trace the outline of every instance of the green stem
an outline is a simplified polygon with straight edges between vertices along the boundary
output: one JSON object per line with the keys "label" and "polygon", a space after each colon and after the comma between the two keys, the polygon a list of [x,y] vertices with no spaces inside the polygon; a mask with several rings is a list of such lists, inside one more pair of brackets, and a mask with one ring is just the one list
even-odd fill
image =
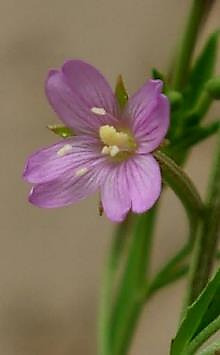
{"label": "green stem", "polygon": [[125,354],[130,344],[131,340],[139,314],[142,308],[144,298],[142,290],[149,269],[152,243],[153,231],[157,208],[155,207],[147,213],[139,216],[137,216],[132,235],[132,242],[130,248],[126,266],[116,302],[111,324],[113,348],[112,354],[117,355],[121,355]]}
{"label": "green stem", "polygon": [[100,307],[99,315],[98,334],[99,335],[98,342],[98,349],[100,355],[111,355],[110,339],[109,332],[111,311],[111,307],[113,302],[112,295],[115,281],[115,277],[121,257],[124,249],[128,231],[130,215],[126,220],[117,226],[110,251],[110,252],[106,267],[104,274],[100,300],[101,300]]}
{"label": "green stem", "polygon": [[218,145],[216,154],[216,158],[214,162],[213,168],[213,172],[212,176],[210,180],[210,186],[206,203],[206,210],[200,232],[196,243],[194,253],[192,258],[191,269],[188,292],[188,304],[191,304],[197,297],[205,286],[210,276],[215,258],[216,250],[217,249],[218,233],[220,225],[220,133],[219,131],[218,141]]}
{"label": "green stem", "polygon": [[[113,355],[123,355],[127,352],[136,325],[141,311],[146,301],[150,295],[149,289],[150,285],[146,273],[149,269],[152,240],[152,234],[155,217],[155,208],[144,215],[138,217],[133,233],[133,241],[131,246],[127,264],[113,315],[112,327],[113,333]],[[153,154],[159,162],[161,166],[163,177],[182,201],[190,219],[191,242],[193,241],[198,222],[203,206],[199,195],[196,189],[186,174],[170,158],[160,151],[158,151]],[[145,287],[147,277],[147,288]]]}
{"label": "green stem", "polygon": [[186,81],[189,72],[191,61],[199,32],[202,23],[204,19],[204,16],[207,12],[207,6],[206,1],[202,0],[194,0],[192,6],[190,14],[186,25],[186,29],[183,36],[178,55],[176,63],[175,70],[173,77],[173,86],[176,90],[180,90],[184,85]]}
{"label": "green stem", "polygon": [[220,316],[213,321],[204,329],[193,339],[187,348],[183,353],[183,355],[191,355],[195,354],[196,350],[210,337],[218,331],[219,331],[220,325]]}

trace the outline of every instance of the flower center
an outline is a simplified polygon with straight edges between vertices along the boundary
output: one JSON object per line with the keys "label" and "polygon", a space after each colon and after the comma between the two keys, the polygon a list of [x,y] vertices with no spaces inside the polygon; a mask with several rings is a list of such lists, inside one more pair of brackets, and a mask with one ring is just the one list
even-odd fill
{"label": "flower center", "polygon": [[132,153],[133,153],[136,147],[136,143],[134,139],[129,133],[121,131],[117,131],[113,126],[105,125],[100,127],[99,131],[99,135],[101,140],[104,145],[103,149],[102,150],[102,154],[110,155],[112,157],[116,157],[121,159],[119,160],[123,160],[125,159]]}

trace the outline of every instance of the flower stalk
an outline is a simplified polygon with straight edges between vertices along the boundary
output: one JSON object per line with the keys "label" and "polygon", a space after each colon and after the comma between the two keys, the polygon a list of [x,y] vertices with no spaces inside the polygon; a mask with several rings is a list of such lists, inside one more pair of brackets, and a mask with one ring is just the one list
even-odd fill
{"label": "flower stalk", "polygon": [[110,323],[111,315],[113,300],[113,296],[112,294],[115,286],[116,276],[118,269],[124,250],[128,235],[131,216],[129,214],[126,219],[116,227],[115,234],[113,237],[112,245],[111,245],[106,267],[104,271],[102,286],[100,301],[99,321],[98,326],[98,349],[100,355],[111,355],[110,332]]}

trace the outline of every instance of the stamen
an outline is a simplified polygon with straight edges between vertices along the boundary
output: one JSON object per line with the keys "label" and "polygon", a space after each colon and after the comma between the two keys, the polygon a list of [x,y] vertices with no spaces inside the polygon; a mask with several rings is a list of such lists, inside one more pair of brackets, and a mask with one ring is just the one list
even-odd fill
{"label": "stamen", "polygon": [[69,153],[72,149],[72,145],[68,144],[65,144],[62,148],[58,150],[57,155],[61,157],[64,156]]}
{"label": "stamen", "polygon": [[127,156],[133,153],[136,148],[136,143],[133,138],[129,133],[121,131],[116,131],[118,130],[114,127],[109,125],[104,125],[99,128],[99,134],[101,141],[104,145],[101,151],[102,154],[109,155],[113,158],[120,153],[121,153],[118,158],[117,156],[117,162],[118,160],[119,159],[126,159]]}
{"label": "stamen", "polygon": [[128,148],[131,144],[131,138],[127,133],[123,132],[118,132],[113,126],[105,125],[100,127],[99,132],[100,137],[103,143],[110,146],[116,145],[121,148]]}
{"label": "stamen", "polygon": [[105,109],[101,107],[93,107],[91,108],[91,112],[92,112],[98,115],[105,115],[106,113]]}
{"label": "stamen", "polygon": [[80,177],[84,175],[88,172],[88,168],[84,167],[85,168],[81,168],[76,171],[75,174],[76,177]]}
{"label": "stamen", "polygon": [[108,155],[110,152],[110,148],[108,146],[104,146],[101,152],[103,154]]}
{"label": "stamen", "polygon": [[117,147],[119,146],[114,145],[114,146],[109,147],[110,151],[110,155],[111,157],[115,157],[120,151],[121,150]]}

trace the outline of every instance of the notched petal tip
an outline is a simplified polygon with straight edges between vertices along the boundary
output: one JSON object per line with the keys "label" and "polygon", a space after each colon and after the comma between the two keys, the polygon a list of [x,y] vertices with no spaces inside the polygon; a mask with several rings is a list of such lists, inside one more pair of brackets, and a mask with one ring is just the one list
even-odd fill
{"label": "notched petal tip", "polygon": [[31,188],[31,189],[28,196],[28,202],[36,207],[41,208],[51,208],[54,207],[50,205],[50,203],[49,199],[45,199],[40,196],[37,191],[38,185],[36,185]]}
{"label": "notched petal tip", "polygon": [[159,79],[149,79],[148,81],[149,85],[155,88],[156,89],[156,93],[159,94],[161,93],[164,85],[163,81]]}
{"label": "notched petal tip", "polygon": [[93,67],[93,66],[85,61],[84,61],[80,59],[66,59],[63,63],[62,67],[61,68],[64,72],[66,67],[67,68],[71,66],[78,66]]}
{"label": "notched petal tip", "polygon": [[35,188],[35,186],[31,188],[31,189],[28,196],[28,202],[32,205],[39,208],[50,208],[54,207],[49,205],[47,200],[44,201],[44,200],[40,198],[39,200],[38,194],[35,190],[35,189],[37,186],[37,184]]}
{"label": "notched petal tip", "polygon": [[23,174],[22,172],[22,177],[26,182],[33,183],[32,179],[31,178],[32,171],[31,164],[31,155],[26,161],[24,167]]}
{"label": "notched petal tip", "polygon": [[28,198],[28,202],[32,204],[32,205],[39,206],[35,203],[34,192],[34,187],[32,187],[29,193]]}
{"label": "notched petal tip", "polygon": [[48,88],[49,84],[52,85],[50,84],[55,84],[57,82],[57,78],[58,76],[61,72],[60,70],[56,69],[50,69],[48,72],[45,82],[45,90],[47,97],[48,95]]}
{"label": "notched petal tip", "polygon": [[49,69],[46,80],[53,76],[54,75],[60,72],[58,71],[60,70],[53,68],[51,69]]}
{"label": "notched petal tip", "polygon": [[111,209],[102,206],[105,214],[107,218],[111,221],[115,223],[120,223],[124,221],[128,214],[131,209],[131,202],[129,208],[128,206],[125,212],[119,211],[116,212]]}
{"label": "notched petal tip", "polygon": [[65,74],[70,70],[78,70],[80,71],[84,69],[85,70],[87,69],[97,73],[103,77],[103,76],[99,70],[92,65],[88,63],[87,62],[80,59],[68,59],[66,60],[65,60],[61,68],[61,71]]}
{"label": "notched petal tip", "polygon": [[24,169],[22,175],[22,177],[26,182],[28,178],[28,161],[26,161],[24,167]]}

